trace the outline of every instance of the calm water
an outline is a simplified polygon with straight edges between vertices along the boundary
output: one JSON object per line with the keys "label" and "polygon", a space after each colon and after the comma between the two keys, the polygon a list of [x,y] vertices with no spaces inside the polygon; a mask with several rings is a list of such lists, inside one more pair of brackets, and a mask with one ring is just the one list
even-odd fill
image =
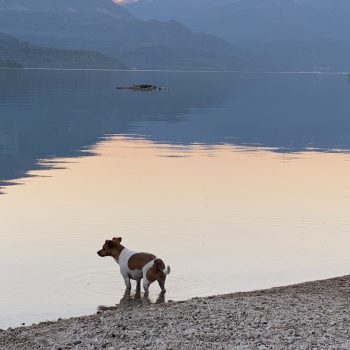
{"label": "calm water", "polygon": [[[168,279],[166,299],[178,300],[194,297],[273,286],[350,273],[350,154],[350,84],[344,75],[190,73],[39,71],[0,71],[0,278],[0,327],[96,312],[97,306],[131,302],[123,298],[124,284],[113,259],[98,257],[96,253],[105,239],[121,234],[128,248],[153,252],[164,258],[173,270]],[[115,90],[115,86],[149,82],[169,87],[168,92],[138,93]],[[135,303],[159,302],[158,287],[154,284],[149,298]]]}

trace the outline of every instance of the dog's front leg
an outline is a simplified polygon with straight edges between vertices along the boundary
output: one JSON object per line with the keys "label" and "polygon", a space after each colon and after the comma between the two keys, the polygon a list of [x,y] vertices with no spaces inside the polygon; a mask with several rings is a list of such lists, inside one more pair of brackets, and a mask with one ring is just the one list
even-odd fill
{"label": "dog's front leg", "polygon": [[129,291],[131,290],[131,286],[130,279],[129,277],[124,277],[124,281],[126,286],[126,290]]}

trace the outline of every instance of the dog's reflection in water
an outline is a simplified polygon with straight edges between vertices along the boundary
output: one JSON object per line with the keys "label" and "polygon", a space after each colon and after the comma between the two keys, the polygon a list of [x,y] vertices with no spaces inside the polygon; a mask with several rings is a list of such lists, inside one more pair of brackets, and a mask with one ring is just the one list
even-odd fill
{"label": "dog's reflection in water", "polygon": [[[153,302],[149,299],[149,295],[146,293],[142,296],[140,289],[135,290],[135,294],[131,294],[130,290],[126,289],[124,294],[119,303],[114,306],[106,306],[102,305],[98,307],[97,311],[98,313],[100,312],[116,310],[121,308],[138,307],[148,305],[152,303]],[[161,292],[155,302],[156,304],[165,303],[165,293]]]}

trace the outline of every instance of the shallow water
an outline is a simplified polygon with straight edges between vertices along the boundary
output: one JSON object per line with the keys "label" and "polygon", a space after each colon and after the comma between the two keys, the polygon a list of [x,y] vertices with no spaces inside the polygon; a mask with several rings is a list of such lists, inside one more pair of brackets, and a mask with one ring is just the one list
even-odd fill
{"label": "shallow water", "polygon": [[[132,249],[158,253],[173,269],[168,279],[166,300],[179,300],[194,297],[268,287],[349,273],[350,185],[350,137],[350,86],[345,76],[205,73],[14,71],[0,71],[0,180],[2,193],[0,197],[0,269],[1,283],[0,306],[0,328],[10,326],[95,312],[99,305],[112,306],[120,302],[124,305],[161,301],[156,284],[151,287],[150,299],[124,297],[124,284],[113,259],[98,257],[96,253],[105,239],[121,234],[125,245]],[[137,93],[115,90],[115,86],[139,82],[148,82],[170,87],[167,92]]]}

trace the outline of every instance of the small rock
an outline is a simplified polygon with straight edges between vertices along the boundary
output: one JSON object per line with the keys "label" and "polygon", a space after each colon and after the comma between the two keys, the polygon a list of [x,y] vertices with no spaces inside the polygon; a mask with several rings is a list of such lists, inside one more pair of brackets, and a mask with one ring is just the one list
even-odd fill
{"label": "small rock", "polygon": [[183,333],[185,335],[192,335],[198,332],[197,331],[197,330],[193,328],[188,328],[190,329],[186,329]]}

